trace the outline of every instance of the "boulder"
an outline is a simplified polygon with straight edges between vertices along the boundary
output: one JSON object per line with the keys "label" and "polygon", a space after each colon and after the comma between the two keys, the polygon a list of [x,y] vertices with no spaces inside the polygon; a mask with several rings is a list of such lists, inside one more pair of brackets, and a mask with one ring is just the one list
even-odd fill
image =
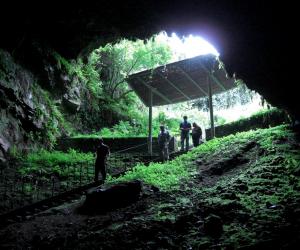
{"label": "boulder", "polygon": [[86,211],[101,212],[109,211],[113,209],[124,207],[138,200],[141,194],[142,188],[142,183],[138,179],[133,181],[120,183],[104,187],[101,186],[90,189],[86,192],[86,199],[82,207],[82,209]]}

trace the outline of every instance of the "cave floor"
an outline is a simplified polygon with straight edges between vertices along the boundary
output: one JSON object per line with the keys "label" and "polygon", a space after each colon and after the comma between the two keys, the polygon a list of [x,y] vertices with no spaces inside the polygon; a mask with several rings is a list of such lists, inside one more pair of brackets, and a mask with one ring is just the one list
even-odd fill
{"label": "cave floor", "polygon": [[81,214],[78,208],[83,204],[85,196],[79,198],[29,217],[24,221],[12,224],[0,230],[0,243],[1,249],[237,249],[296,249],[300,241],[300,166],[293,168],[286,168],[283,153],[298,154],[300,146],[291,135],[290,139],[274,142],[274,151],[265,152],[255,140],[248,140],[198,159],[193,163],[199,169],[198,173],[181,185],[181,189],[176,191],[161,191],[153,192],[146,188],[141,197],[137,202],[129,206],[101,214]]}

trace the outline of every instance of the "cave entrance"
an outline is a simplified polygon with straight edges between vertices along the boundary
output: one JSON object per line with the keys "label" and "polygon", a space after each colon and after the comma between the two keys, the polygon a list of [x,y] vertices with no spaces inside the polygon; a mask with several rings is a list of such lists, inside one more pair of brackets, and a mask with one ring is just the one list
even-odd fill
{"label": "cave entrance", "polygon": [[[148,150],[150,155],[152,155],[152,107],[178,103],[193,100],[204,97],[208,97],[210,118],[211,138],[215,137],[214,126],[212,96],[232,89],[237,86],[235,80],[227,77],[227,73],[225,69],[215,53],[209,52],[209,53],[196,56],[152,69],[147,70],[133,74],[128,77],[128,82],[130,86],[143,102],[149,109],[148,142]],[[187,48],[191,49],[192,43]]]}

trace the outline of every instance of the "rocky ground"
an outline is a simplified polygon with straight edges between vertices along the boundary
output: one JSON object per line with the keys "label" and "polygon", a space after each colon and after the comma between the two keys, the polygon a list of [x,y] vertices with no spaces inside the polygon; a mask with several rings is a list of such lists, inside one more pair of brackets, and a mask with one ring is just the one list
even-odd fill
{"label": "rocky ground", "polygon": [[85,214],[80,208],[84,202],[85,196],[70,202],[35,215],[22,222],[9,225],[5,228],[0,229],[0,243],[1,249],[270,249],[296,249],[300,241],[300,184],[299,143],[292,132],[282,127],[258,132],[240,135],[238,139],[227,140],[215,150],[208,153],[199,153],[201,149],[190,154],[195,156],[188,164],[198,170],[189,179],[181,183],[180,189],[170,191],[164,190],[145,184],[140,199],[136,202],[128,206],[99,214]]}

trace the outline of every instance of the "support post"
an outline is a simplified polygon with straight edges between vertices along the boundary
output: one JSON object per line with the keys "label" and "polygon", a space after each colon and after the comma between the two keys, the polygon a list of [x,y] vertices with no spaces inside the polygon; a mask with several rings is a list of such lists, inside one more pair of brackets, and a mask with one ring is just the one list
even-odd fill
{"label": "support post", "polygon": [[210,120],[211,128],[211,138],[212,140],[215,136],[214,118],[213,114],[213,110],[212,95],[212,88],[211,83],[210,76],[207,76],[208,91],[209,103]]}
{"label": "support post", "polygon": [[153,153],[152,148],[152,111],[153,95],[152,90],[150,90],[150,97],[149,114],[149,119],[148,126],[149,124],[148,131],[148,152],[151,157]]}

